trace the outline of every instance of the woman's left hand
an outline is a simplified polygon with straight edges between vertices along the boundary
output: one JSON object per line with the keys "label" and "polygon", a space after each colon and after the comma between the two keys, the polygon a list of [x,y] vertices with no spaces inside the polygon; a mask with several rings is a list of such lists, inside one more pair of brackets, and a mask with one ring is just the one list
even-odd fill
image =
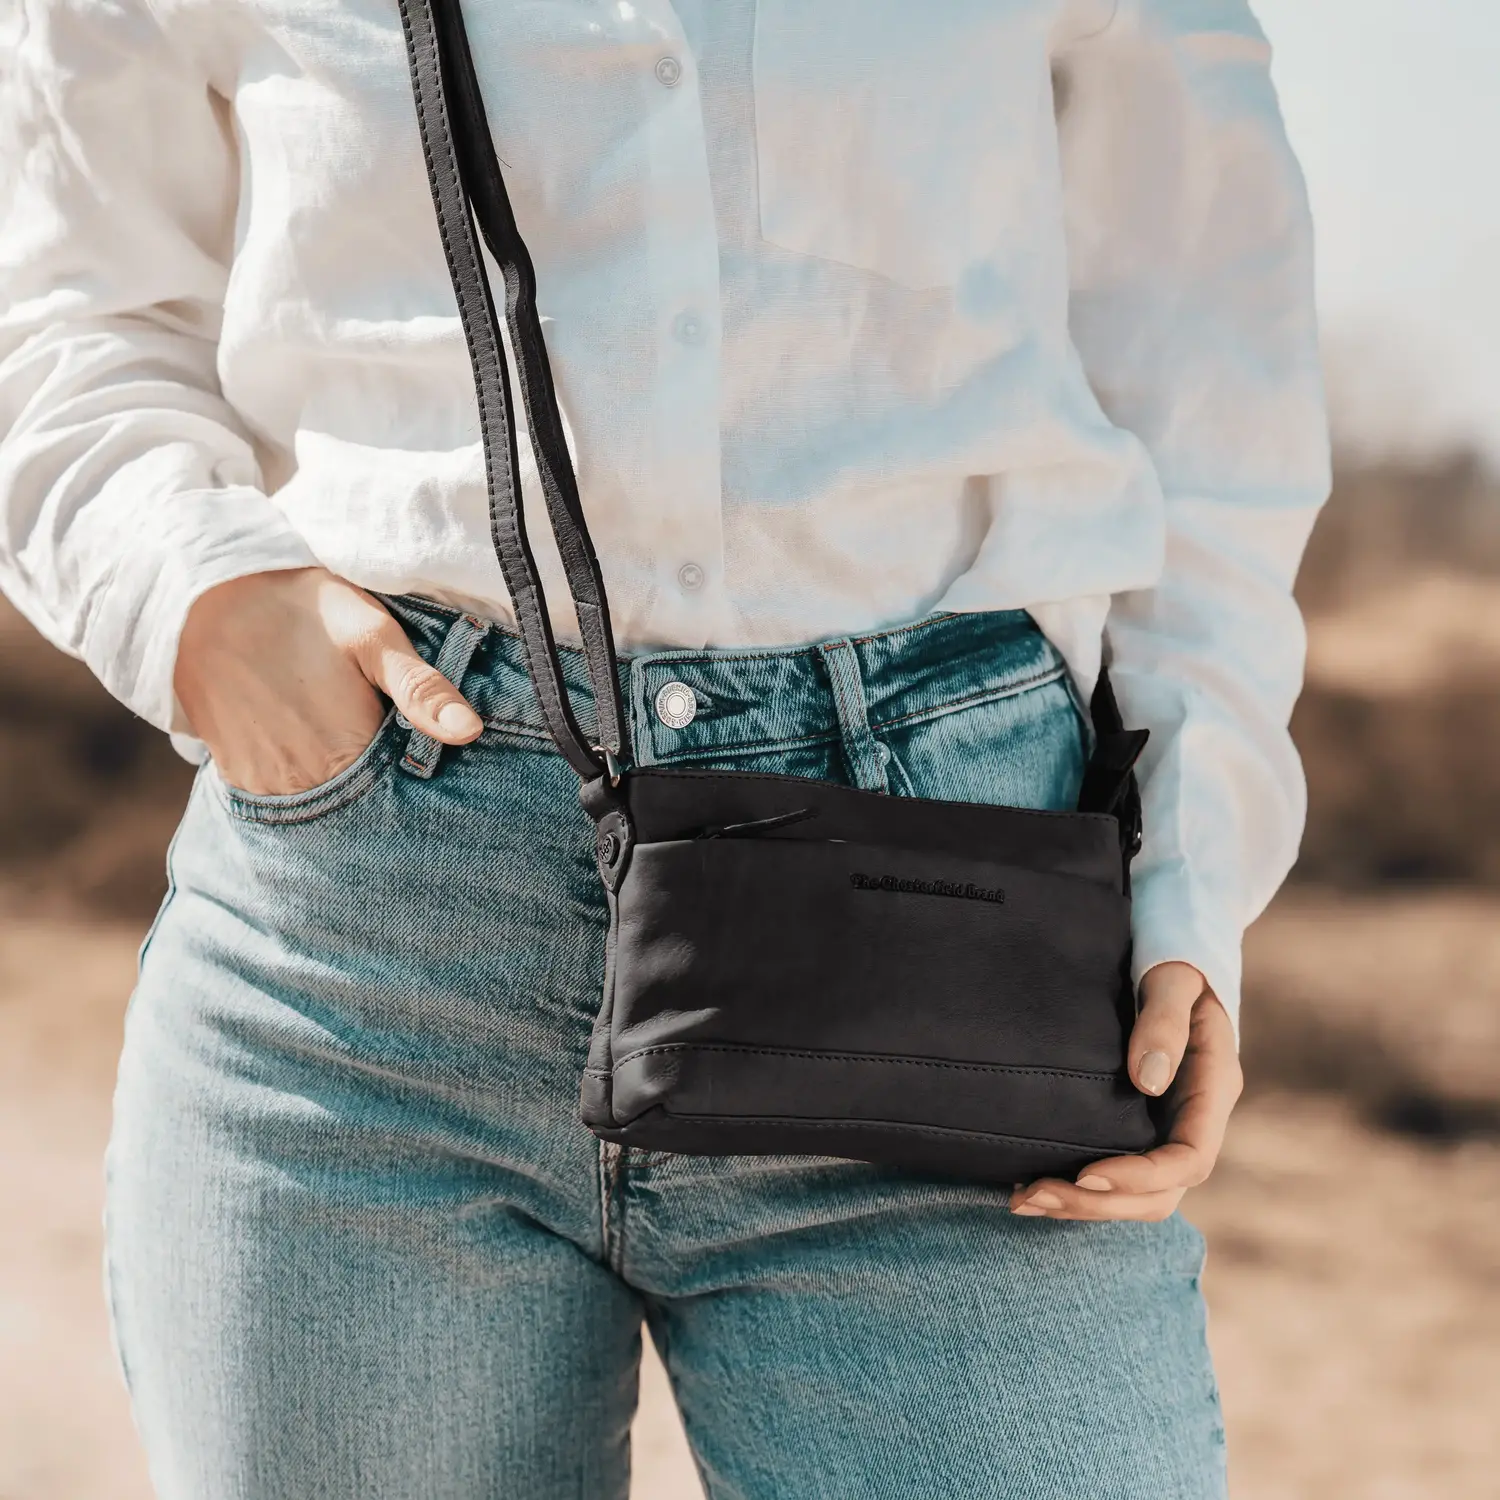
{"label": "woman's left hand", "polygon": [[1021,1216],[1084,1220],[1165,1220],[1176,1210],[1187,1188],[1203,1183],[1215,1165],[1232,1110],[1242,1090],[1242,1077],[1232,1025],[1225,1010],[1196,968],[1180,961],[1156,965],[1142,977],[1140,1010],[1129,1045],[1129,1074],[1138,1089],[1153,1096],[1166,1094],[1170,1124],[1167,1142],[1147,1153],[1106,1159],[1086,1167],[1074,1182],[1049,1178],[1018,1187],[1011,1197],[1011,1211]]}

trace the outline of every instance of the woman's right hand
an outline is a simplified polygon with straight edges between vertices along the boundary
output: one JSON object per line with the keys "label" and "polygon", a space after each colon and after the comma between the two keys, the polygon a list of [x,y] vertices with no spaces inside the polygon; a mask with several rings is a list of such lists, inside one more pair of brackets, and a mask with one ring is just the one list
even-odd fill
{"label": "woman's right hand", "polygon": [[174,681],[177,699],[194,735],[204,741],[222,778],[232,786],[255,795],[288,795],[324,784],[357,759],[376,734],[386,713],[382,692],[416,728],[444,743],[458,746],[479,737],[483,723],[455,686],[418,656],[398,622],[371,595],[319,567],[248,575],[213,587],[193,603],[180,638]]}

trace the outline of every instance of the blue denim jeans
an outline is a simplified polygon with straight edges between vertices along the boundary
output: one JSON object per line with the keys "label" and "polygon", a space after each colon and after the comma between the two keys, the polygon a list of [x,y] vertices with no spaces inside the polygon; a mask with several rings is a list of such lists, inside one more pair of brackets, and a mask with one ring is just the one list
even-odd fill
{"label": "blue denim jeans", "polygon": [[[475,745],[443,752],[392,715],[360,759],[322,788],[288,797],[246,796],[203,769],[170,854],[172,889],[147,943],[126,1033],[109,1161],[107,1257],[117,1338],[159,1500],[608,1500],[625,1495],[642,1320],[661,1349],[710,1500],[1105,1500],[1208,1500],[1223,1493],[1223,1429],[1204,1334],[1200,1237],[1187,1223],[1086,1225],[1015,1218],[996,1189],[916,1178],[832,1158],[693,1158],[604,1147],[576,1121],[576,1097],[599,993],[606,918],[574,775],[546,739],[515,638],[472,618],[407,600],[394,606],[423,653],[458,679],[488,725]],[[804,649],[653,653],[624,663],[636,759],[793,772],[909,795],[1065,808],[1076,796],[1086,733],[1059,657],[1023,612],[941,617],[901,630]],[[568,677],[587,709],[582,660],[567,652]]]}

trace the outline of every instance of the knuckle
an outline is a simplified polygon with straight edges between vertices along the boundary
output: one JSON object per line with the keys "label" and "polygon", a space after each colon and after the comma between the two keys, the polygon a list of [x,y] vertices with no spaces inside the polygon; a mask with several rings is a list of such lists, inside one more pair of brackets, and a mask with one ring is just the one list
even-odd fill
{"label": "knuckle", "polygon": [[445,680],[418,657],[404,660],[396,670],[395,694],[409,707],[432,708],[444,697]]}
{"label": "knuckle", "polygon": [[1162,1050],[1181,1051],[1185,1045],[1190,1032],[1190,1016],[1164,1005],[1154,1010],[1143,1010],[1136,1026],[1136,1036],[1149,1040],[1152,1045]]}

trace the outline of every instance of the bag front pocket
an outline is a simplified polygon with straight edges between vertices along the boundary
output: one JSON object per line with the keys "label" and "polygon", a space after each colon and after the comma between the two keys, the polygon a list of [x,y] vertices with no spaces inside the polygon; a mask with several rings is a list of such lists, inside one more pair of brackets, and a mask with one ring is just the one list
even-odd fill
{"label": "bag front pocket", "polygon": [[1049,7],[1010,0],[945,0],[941,5],[898,0],[757,0],[753,60],[760,225],[765,240],[793,251],[865,269],[917,290],[957,286],[971,273],[993,295],[1007,278],[992,271],[1027,225],[1026,243],[1033,243],[1046,187],[1037,169],[1056,150],[1047,51]]}

